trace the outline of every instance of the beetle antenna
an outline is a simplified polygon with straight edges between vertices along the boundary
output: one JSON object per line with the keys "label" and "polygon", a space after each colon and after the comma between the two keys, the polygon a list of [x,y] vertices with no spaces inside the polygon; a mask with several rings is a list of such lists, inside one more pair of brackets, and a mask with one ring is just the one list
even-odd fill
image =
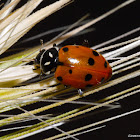
{"label": "beetle antenna", "polygon": [[85,39],[82,44],[82,46],[89,47],[89,43],[88,40]]}
{"label": "beetle antenna", "polygon": [[40,39],[41,48],[40,49],[40,53],[41,51],[44,46],[43,39]]}

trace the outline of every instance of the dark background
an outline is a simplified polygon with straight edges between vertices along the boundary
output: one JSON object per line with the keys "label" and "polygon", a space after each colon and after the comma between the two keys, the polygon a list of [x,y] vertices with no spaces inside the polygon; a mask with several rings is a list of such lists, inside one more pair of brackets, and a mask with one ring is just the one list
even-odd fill
{"label": "dark background", "polygon": [[[108,11],[114,8],[120,4],[126,1],[126,0],[97,0],[91,1],[93,0],[75,0],[74,2],[60,10],[45,19],[40,23],[35,26],[24,38],[27,38],[51,29],[61,27],[72,24],[82,17],[88,13],[91,15],[87,18],[90,19],[94,19]],[[72,38],[72,40],[64,43],[66,44],[70,43],[71,44],[77,43],[75,44],[80,44],[82,43],[84,39],[88,39],[91,46],[96,45],[103,42],[120,35],[126,32],[136,28],[139,27],[140,22],[139,17],[139,5],[138,1],[137,1],[130,4],[111,15],[90,27],[95,28],[95,31],[89,33],[81,36],[80,37]],[[49,1],[44,0],[38,7],[34,12],[39,9],[56,1],[57,0],[53,0]],[[57,34],[41,37],[44,41],[45,42],[49,40],[54,36]],[[16,7],[20,7],[25,1],[23,1]],[[39,39],[34,41],[39,44],[40,43]],[[29,43],[25,44],[30,46],[30,43],[33,44],[33,42],[27,42]],[[130,37],[131,38],[137,36],[137,32],[136,34]]]}
{"label": "dark background", "polygon": [[[113,38],[138,27],[139,27],[140,23],[140,12],[139,7],[140,5],[138,1],[134,2],[106,18],[93,25],[92,28],[95,28],[95,31],[76,37],[67,40],[61,45],[70,44],[81,44],[85,38],[86,39],[89,40],[90,45],[93,46]],[[21,39],[20,39],[18,43],[23,40],[30,37],[48,30],[55,28],[60,27],[74,23],[76,21],[89,12],[91,16],[87,19],[93,19],[101,15],[117,6],[126,0],[93,0],[95,1],[89,0],[74,0],[76,1],[59,11],[48,17],[38,24],[27,34]],[[108,140],[117,139],[122,140],[129,139],[128,136],[130,134],[140,134],[139,118],[140,112],[124,117],[119,119],[106,123],[106,127],[101,129],[84,134],[76,137],[81,140],[89,139],[92,140],[92,139],[97,140]],[[139,103],[140,96],[137,94],[127,98],[120,101],[121,109],[115,109],[111,111],[106,111],[93,115],[91,111],[88,115],[80,116],[82,118],[77,118],[77,120],[72,120],[61,127],[65,131],[98,121],[119,114],[136,109],[140,107],[140,101]],[[100,94],[95,95],[91,95],[88,97],[82,99],[88,101],[98,99],[109,94],[113,94],[139,84],[139,77],[127,81],[105,90],[101,91]],[[58,132],[51,130],[44,132],[29,138],[30,139],[36,138],[37,139],[42,139],[52,135]],[[31,42],[24,43],[23,46],[31,47],[32,45],[36,45],[40,43],[40,39],[36,39]],[[37,9],[39,9],[45,6],[54,2],[55,1],[48,1],[44,0]],[[139,32],[120,40],[119,42],[127,40],[139,36]],[[136,70],[140,68],[137,67],[132,70],[122,73],[112,78],[113,79],[119,77]],[[50,34],[52,35],[45,36],[41,38],[45,42],[49,40],[57,34]],[[126,53],[122,56],[126,56],[130,53],[133,53],[139,51],[139,49],[136,49],[131,52]],[[65,105],[64,108],[73,109],[69,105]],[[22,1],[17,7],[17,8],[21,6],[24,2]],[[59,109],[60,113],[62,111],[59,107],[58,110],[54,110],[57,112]],[[17,48],[18,44],[13,46]]]}

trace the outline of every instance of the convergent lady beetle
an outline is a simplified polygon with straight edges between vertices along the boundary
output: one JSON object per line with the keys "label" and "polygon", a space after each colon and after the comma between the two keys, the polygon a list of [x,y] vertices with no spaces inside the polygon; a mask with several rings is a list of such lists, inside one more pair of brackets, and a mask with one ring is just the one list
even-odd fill
{"label": "convergent lady beetle", "polygon": [[48,74],[53,70],[55,69],[55,77],[58,81],[67,86],[70,86],[75,88],[78,89],[78,93],[81,94],[83,93],[82,89],[84,89],[87,87],[96,86],[107,81],[112,75],[112,70],[109,64],[101,54],[96,51],[89,48],[85,46],[79,45],[69,45],[62,47],[59,51],[59,49],[55,44],[53,47],[47,50],[42,49],[35,59],[35,64],[36,68],[40,68],[41,72],[44,74]]}

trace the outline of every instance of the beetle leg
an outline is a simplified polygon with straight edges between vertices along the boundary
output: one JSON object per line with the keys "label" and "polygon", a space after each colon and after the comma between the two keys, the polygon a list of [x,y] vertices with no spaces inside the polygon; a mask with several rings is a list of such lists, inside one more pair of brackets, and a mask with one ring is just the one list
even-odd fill
{"label": "beetle leg", "polygon": [[69,87],[67,86],[69,85],[64,85],[65,88]]}
{"label": "beetle leg", "polygon": [[43,73],[41,72],[39,76],[40,80],[44,79],[43,78]]}
{"label": "beetle leg", "polygon": [[84,40],[82,44],[82,46],[84,46],[89,47],[89,43],[88,40]]}
{"label": "beetle leg", "polygon": [[78,91],[79,95],[83,95],[84,91],[83,93],[82,89],[78,89]]}

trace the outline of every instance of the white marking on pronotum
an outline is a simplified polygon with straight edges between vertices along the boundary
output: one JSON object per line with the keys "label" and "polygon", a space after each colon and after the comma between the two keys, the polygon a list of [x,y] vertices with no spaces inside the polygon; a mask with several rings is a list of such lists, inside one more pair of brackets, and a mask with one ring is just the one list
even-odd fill
{"label": "white marking on pronotum", "polygon": [[50,64],[50,60],[49,62],[47,62],[43,65],[49,65]]}
{"label": "white marking on pronotum", "polygon": [[51,52],[49,52],[49,55],[52,59],[53,56]]}
{"label": "white marking on pronotum", "polygon": [[59,48],[57,47],[54,48],[58,51],[59,51]]}

